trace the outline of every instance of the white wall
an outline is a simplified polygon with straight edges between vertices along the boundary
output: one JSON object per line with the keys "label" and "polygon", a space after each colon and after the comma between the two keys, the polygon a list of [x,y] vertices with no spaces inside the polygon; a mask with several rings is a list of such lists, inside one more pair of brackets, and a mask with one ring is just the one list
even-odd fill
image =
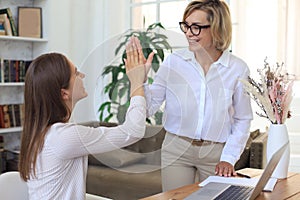
{"label": "white wall", "polygon": [[73,117],[74,121],[79,122],[92,120],[96,120],[94,104],[95,104],[95,100],[94,96],[97,78],[103,69],[98,65],[103,62],[103,59],[108,57],[106,55],[107,51],[115,47],[107,42],[112,38],[122,33],[126,30],[126,25],[125,20],[128,13],[126,13],[124,8],[128,2],[128,0],[62,0],[49,0],[49,7],[47,17],[44,18],[46,26],[45,31],[49,40],[48,49],[51,51],[60,52],[66,55],[82,72],[86,74],[85,82],[85,86],[90,96],[77,104]]}
{"label": "white wall", "polygon": [[[85,83],[86,88],[90,96],[78,104],[73,117],[74,121],[79,122],[92,120],[96,120],[95,111],[102,100],[101,95],[101,86],[97,85],[97,79],[100,75],[103,66],[111,61],[113,52],[118,41],[118,36],[124,32],[129,26],[129,13],[126,13],[126,8],[129,4],[129,0],[47,0],[48,7],[44,19],[45,23],[44,30],[45,36],[49,39],[48,48],[51,51],[61,52],[68,56],[80,70],[86,74]],[[241,35],[248,35],[255,41],[250,43],[240,42],[233,45],[233,49],[248,62],[251,67],[260,66],[266,54],[277,54],[271,50],[276,49],[270,41],[274,41],[274,37],[277,30],[265,29],[267,22],[259,20],[263,27],[257,27],[258,20],[251,27],[251,34],[249,29]],[[293,117],[287,121],[288,128],[290,133],[291,147],[291,160],[290,171],[299,171],[300,167],[300,159],[298,147],[300,139],[300,131],[298,123],[300,118],[299,107],[299,93],[293,101]],[[269,125],[269,121],[256,116],[251,126],[253,130],[257,128],[263,130]],[[238,45],[247,46],[249,51],[255,49],[257,53],[252,57],[247,57],[248,53],[240,50]],[[240,17],[238,22],[241,28],[238,32],[247,30],[241,26],[247,23],[247,19]],[[256,38],[269,38],[268,41],[261,42],[257,42]],[[265,37],[263,37],[260,30],[264,30]],[[236,9],[244,14],[245,12],[240,9]],[[300,88],[298,83],[297,91]],[[249,13],[249,4],[247,7]],[[243,39],[238,41],[244,41]]]}

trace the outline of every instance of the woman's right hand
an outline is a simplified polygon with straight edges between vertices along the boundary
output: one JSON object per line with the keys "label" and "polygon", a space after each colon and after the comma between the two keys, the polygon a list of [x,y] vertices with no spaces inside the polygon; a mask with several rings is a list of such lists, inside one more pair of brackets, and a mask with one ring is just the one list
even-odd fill
{"label": "woman's right hand", "polygon": [[147,60],[143,54],[142,48],[140,42],[137,37],[132,36],[128,44],[126,46],[126,51],[127,59],[125,59],[126,73],[128,77],[131,84],[131,96],[135,96],[137,95],[144,96],[143,84],[145,81],[147,77],[147,75],[151,66],[151,63],[154,55],[153,51],[149,56]]}

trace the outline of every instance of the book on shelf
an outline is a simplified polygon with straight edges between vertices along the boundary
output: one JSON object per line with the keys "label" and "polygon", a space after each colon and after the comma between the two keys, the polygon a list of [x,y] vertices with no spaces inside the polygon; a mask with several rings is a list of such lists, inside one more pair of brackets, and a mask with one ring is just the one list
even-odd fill
{"label": "book on shelf", "polygon": [[18,7],[18,26],[19,36],[29,37],[38,38],[42,38],[42,8],[38,7]]}
{"label": "book on shelf", "polygon": [[23,60],[16,60],[0,59],[0,83],[19,82],[24,82],[25,80],[25,75],[28,68],[32,61],[31,60],[27,61]]}
{"label": "book on shelf", "polygon": [[1,31],[4,27],[5,35],[12,36],[12,31],[11,26],[9,20],[7,16],[7,14],[0,14],[0,23],[1,23],[3,27],[1,27]]}
{"label": "book on shelf", "polygon": [[21,82],[25,82],[25,76],[29,66],[31,64],[32,60],[26,60],[28,61],[24,60],[21,60],[19,66],[19,81]]}
{"label": "book on shelf", "polygon": [[0,18],[0,35],[5,35],[6,34],[5,27],[5,20],[3,16],[2,15],[1,13]]}
{"label": "book on shelf", "polygon": [[16,127],[20,127],[23,125],[24,119],[24,104],[10,104],[8,105],[0,105],[0,128],[7,128]]}
{"label": "book on shelf", "polygon": [[17,30],[14,19],[13,18],[12,13],[10,8],[3,8],[5,9],[0,9],[0,14],[6,14],[8,19],[9,19],[10,24],[12,32],[13,37],[14,36],[18,36]]}
{"label": "book on shelf", "polygon": [[1,114],[0,118],[3,118],[0,120],[2,123],[0,128],[10,128],[11,126],[10,122],[10,118],[8,109],[8,105],[0,105],[0,109],[3,111],[0,113]]}
{"label": "book on shelf", "polygon": [[0,149],[3,149],[4,147],[4,140],[3,136],[0,135]]}
{"label": "book on shelf", "polygon": [[3,109],[1,104],[0,107],[0,128],[4,128],[5,127],[4,114]]}
{"label": "book on shelf", "polygon": [[3,156],[4,148],[4,138],[1,134],[0,136],[0,174],[4,171],[5,167],[4,166],[4,154]]}
{"label": "book on shelf", "polygon": [[0,82],[1,84],[3,79],[4,81],[4,76],[3,63],[3,59],[0,59]]}

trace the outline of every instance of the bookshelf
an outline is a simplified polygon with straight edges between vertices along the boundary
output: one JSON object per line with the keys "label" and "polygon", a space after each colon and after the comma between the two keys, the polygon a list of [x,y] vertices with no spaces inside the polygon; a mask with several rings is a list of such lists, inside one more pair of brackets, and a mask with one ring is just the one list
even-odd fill
{"label": "bookshelf", "polygon": [[[38,56],[43,53],[48,52],[47,26],[47,22],[49,10],[49,0],[0,0],[0,9],[10,8],[16,26],[18,29],[18,7],[38,7],[42,8],[42,38],[25,37],[15,36],[10,36],[0,35],[0,45],[1,46],[0,57],[2,59],[9,60],[28,61],[32,60]],[[11,105],[19,105],[24,103],[24,82],[15,82],[3,81],[3,78],[0,82],[0,106]],[[22,126],[14,126],[7,128],[0,128],[0,134],[4,139],[4,148],[11,151],[15,150],[19,148],[20,140],[20,134],[22,130]]]}
{"label": "bookshelf", "polygon": [[47,52],[48,48],[48,38],[47,40],[48,34],[47,35],[48,16],[47,18],[50,8],[48,0],[0,0],[0,9],[10,8],[14,22],[17,29],[18,27],[18,7],[38,7],[42,9],[42,38],[24,37],[16,36],[12,36],[0,35],[0,44],[1,48],[5,49],[4,51],[0,50],[0,58],[6,59],[25,60],[31,60],[43,53]]}
{"label": "bookshelf", "polygon": [[28,37],[12,36],[0,36],[0,40],[5,41],[19,41],[28,42],[43,43],[47,43],[48,41],[47,39],[43,38],[32,38]]}

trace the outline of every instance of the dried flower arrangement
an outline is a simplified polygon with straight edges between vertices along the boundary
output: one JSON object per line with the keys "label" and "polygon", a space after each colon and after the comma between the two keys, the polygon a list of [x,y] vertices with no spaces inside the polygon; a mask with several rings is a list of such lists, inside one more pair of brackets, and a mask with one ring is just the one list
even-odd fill
{"label": "dried flower arrangement", "polygon": [[295,76],[287,73],[284,68],[284,64],[276,63],[276,67],[271,67],[265,58],[264,63],[264,68],[258,70],[260,77],[260,82],[256,81],[250,77],[248,77],[248,80],[240,80],[243,84],[246,91],[262,110],[263,113],[256,112],[259,116],[264,117],[270,120],[274,124],[284,124],[287,118],[291,117],[289,108],[292,100],[292,88]]}

